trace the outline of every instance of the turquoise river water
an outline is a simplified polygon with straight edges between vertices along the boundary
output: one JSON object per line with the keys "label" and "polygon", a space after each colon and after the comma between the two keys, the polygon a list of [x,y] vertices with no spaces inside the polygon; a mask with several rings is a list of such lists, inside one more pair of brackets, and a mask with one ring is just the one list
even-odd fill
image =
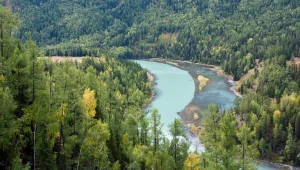
{"label": "turquoise river water", "polygon": [[[161,116],[161,121],[163,124],[164,131],[166,132],[169,124],[176,118],[181,118],[177,113],[181,111],[191,102],[200,105],[203,109],[207,108],[208,104],[212,103],[216,104],[223,110],[230,109],[233,105],[233,101],[236,96],[230,89],[230,84],[227,78],[218,75],[216,72],[204,67],[194,66],[193,71],[206,77],[210,80],[201,92],[197,94],[195,94],[195,85],[192,76],[186,71],[173,66],[161,63],[141,60],[134,60],[139,64],[145,69],[146,69],[154,75],[156,84],[155,87],[155,91],[156,95],[149,108],[157,108]],[[205,149],[197,137],[193,137],[188,135],[194,147],[200,147],[200,151]],[[270,167],[272,166],[260,162],[259,170],[276,170],[276,168]],[[194,96],[196,95],[194,100],[193,101]]]}

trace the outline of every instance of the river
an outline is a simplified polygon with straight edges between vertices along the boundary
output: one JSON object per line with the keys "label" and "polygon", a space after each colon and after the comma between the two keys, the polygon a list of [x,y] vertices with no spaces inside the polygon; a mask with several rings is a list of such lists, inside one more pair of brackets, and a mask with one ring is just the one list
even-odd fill
{"label": "river", "polygon": [[[154,75],[156,84],[155,87],[155,92],[156,94],[154,99],[150,105],[149,109],[153,108],[157,108],[161,116],[161,120],[165,133],[167,133],[168,125],[176,118],[181,118],[177,113],[181,112],[188,104],[193,104],[198,105],[205,110],[209,104],[213,103],[218,105],[220,109],[225,110],[230,109],[233,105],[233,101],[236,96],[230,89],[230,85],[227,78],[220,76],[214,71],[207,68],[198,66],[193,64],[191,69],[192,71],[190,75],[189,72],[170,65],[156,62],[140,60],[134,60],[139,64],[145,69],[146,69]],[[210,79],[209,80],[208,84],[204,87],[202,91],[195,93],[195,85],[192,75],[193,73],[200,74]],[[205,149],[200,142],[197,137],[187,134],[192,143],[192,147],[197,147],[196,149],[201,151]],[[261,162],[258,168],[260,170],[276,170],[276,168],[269,165]]]}

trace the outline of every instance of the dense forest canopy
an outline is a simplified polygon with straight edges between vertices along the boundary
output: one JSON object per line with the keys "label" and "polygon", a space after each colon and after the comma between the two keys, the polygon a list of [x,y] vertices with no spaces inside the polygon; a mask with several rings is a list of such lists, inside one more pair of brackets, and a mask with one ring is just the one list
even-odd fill
{"label": "dense forest canopy", "polygon": [[181,169],[184,161],[187,156],[188,143],[184,136],[180,120],[175,120],[170,125],[171,138],[166,138],[161,129],[160,115],[155,109],[149,114],[143,110],[149,104],[152,93],[152,88],[148,80],[146,71],[137,64],[131,61],[122,61],[112,57],[104,56],[97,58],[91,58],[87,57],[80,62],[54,62],[42,56],[35,43],[29,39],[24,43],[13,37],[17,24],[17,16],[11,13],[8,8],[0,6],[0,63],[0,169],[92,169],[152,169],[172,169],[176,168]]}
{"label": "dense forest canopy", "polygon": [[195,0],[191,1],[185,0],[105,0],[101,1],[79,0],[74,1],[64,0],[53,0],[49,1],[41,0],[9,0],[11,8],[20,14],[22,22],[18,36],[24,40],[26,32],[30,32],[33,40],[42,47],[46,55],[73,56],[98,55],[102,53],[111,53],[116,56],[127,58],[140,58],[157,57],[187,60],[217,65],[222,65],[226,72],[233,75],[235,79],[239,79],[242,75],[255,66],[254,60],[270,58],[276,56],[283,56],[286,60],[294,56],[300,56],[300,25],[299,21],[300,15],[300,2],[296,0],[258,0],[254,1],[238,0],[233,1],[215,0]]}
{"label": "dense forest canopy", "polygon": [[[264,158],[296,165],[300,165],[300,59],[300,0],[233,0],[102,0],[5,0],[0,7],[0,133],[0,168],[9,169],[136,169],[241,169],[253,168],[253,159]],[[188,144],[184,139],[180,120],[175,120],[170,126],[171,139],[167,139],[161,131],[160,116],[156,109],[149,113],[144,113],[144,107],[149,103],[152,89],[147,79],[146,71],[136,64],[122,59],[145,58],[151,57],[186,60],[208,64],[219,65],[237,80],[252,71],[249,77],[242,82],[239,91],[243,94],[243,98],[236,98],[234,110],[223,113],[214,105],[210,105],[208,110],[204,111],[205,119],[203,123],[202,140],[207,150],[202,155],[187,152]],[[49,56],[96,56],[101,58],[87,58],[80,62],[53,62],[43,57],[37,58],[44,55]]]}

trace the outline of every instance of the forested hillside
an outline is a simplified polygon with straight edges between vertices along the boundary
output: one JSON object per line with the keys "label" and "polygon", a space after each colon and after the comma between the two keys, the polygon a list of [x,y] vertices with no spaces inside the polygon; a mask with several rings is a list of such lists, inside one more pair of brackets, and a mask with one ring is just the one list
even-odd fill
{"label": "forested hillside", "polygon": [[[151,95],[151,87],[147,80],[147,74],[137,65],[129,61],[119,61],[123,59],[158,57],[219,65],[237,81],[252,68],[253,74],[243,82],[239,90],[244,96],[236,99],[233,111],[223,114],[213,104],[206,112],[206,121],[202,124],[205,129],[202,133],[204,143],[207,149],[201,156],[190,154],[184,164],[204,169],[238,169],[242,166],[251,166],[251,158],[266,158],[271,160],[300,166],[300,61],[300,0],[192,0],[72,0],[7,0],[1,3],[19,14],[14,15],[7,9],[1,6],[0,15],[0,48],[1,54],[0,85],[1,113],[0,168],[19,169],[28,162],[32,167],[53,169],[96,169],[100,167],[116,169],[181,169],[187,154],[187,144],[183,141],[179,142],[182,135],[179,120],[173,122],[171,131],[172,137],[171,142],[163,136],[160,130],[159,114],[155,111],[147,118],[143,110]],[[48,56],[105,56],[100,59],[86,59],[81,63],[55,63],[43,58],[37,59],[42,53]],[[41,47],[41,53],[36,46]]]}
{"label": "forested hillside", "polygon": [[100,58],[86,58],[81,62],[53,62],[42,55],[33,41],[29,39],[24,43],[14,38],[12,33],[16,31],[18,18],[6,8],[0,5],[1,36],[0,47],[0,147],[0,169],[11,169],[15,170],[28,169],[133,169],[167,169],[182,168],[187,154],[188,144],[185,140],[180,120],[174,120],[170,127],[170,137],[166,138],[162,132],[160,119],[160,115],[155,109],[148,115],[144,111],[145,106],[149,103],[152,92],[152,88],[148,80],[146,71],[132,61],[121,61],[112,57],[104,56]]}
{"label": "forested hillside", "polygon": [[126,58],[137,58],[158,57],[180,59],[218,65],[222,65],[226,72],[233,75],[237,80],[250,69],[254,67],[254,59],[263,59],[281,56],[285,59],[289,59],[293,56],[300,56],[300,26],[299,22],[300,14],[300,2],[296,0],[260,0],[252,1],[240,0],[234,1],[212,0],[196,0],[192,1],[184,0],[142,0],[112,0],[96,1],[78,0],[74,1],[64,0],[54,0],[50,1],[40,0],[9,0],[14,11],[19,12],[22,22],[18,36],[24,38],[27,32],[31,32],[32,38],[43,48],[46,55],[63,55],[74,56],[97,55],[110,52],[114,55]]}

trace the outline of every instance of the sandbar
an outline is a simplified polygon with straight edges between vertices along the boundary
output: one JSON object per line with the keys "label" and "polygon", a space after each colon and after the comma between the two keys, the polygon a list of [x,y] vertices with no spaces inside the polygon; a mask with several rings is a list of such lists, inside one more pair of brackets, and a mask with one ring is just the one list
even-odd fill
{"label": "sandbar", "polygon": [[201,91],[207,84],[209,80],[208,78],[203,76],[204,75],[199,75],[197,78],[200,84],[199,85],[199,90]]}

